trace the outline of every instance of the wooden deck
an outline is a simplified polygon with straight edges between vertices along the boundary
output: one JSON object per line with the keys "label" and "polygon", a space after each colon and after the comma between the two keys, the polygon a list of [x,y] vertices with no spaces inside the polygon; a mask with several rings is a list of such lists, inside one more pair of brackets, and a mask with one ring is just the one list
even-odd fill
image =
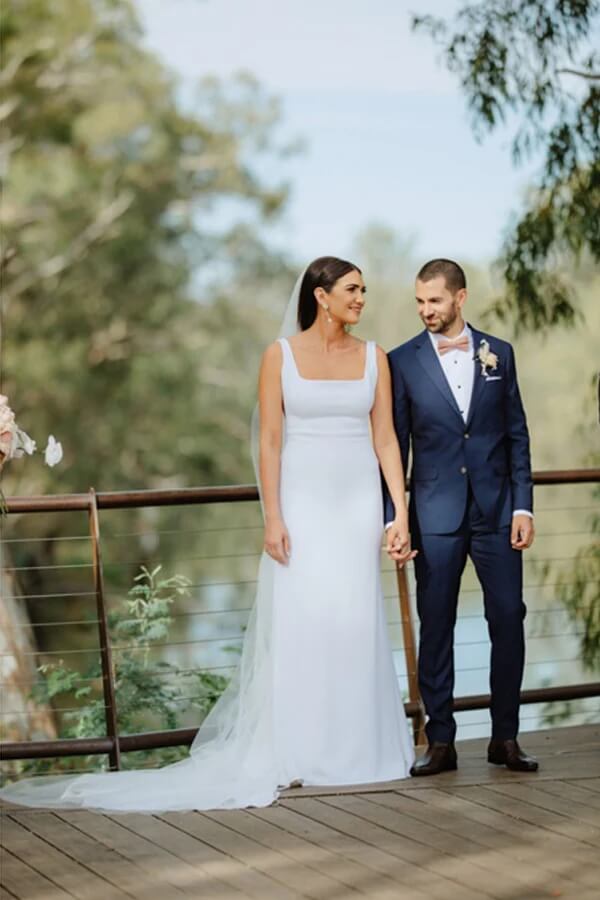
{"label": "wooden deck", "polygon": [[2,811],[2,897],[24,900],[126,900],[168,900],[185,897],[200,900],[291,900],[295,898],[338,900],[363,897],[394,900],[510,898],[514,900],[555,897],[597,900],[600,896],[600,725],[591,725],[527,734],[523,746],[540,757],[541,771],[534,775],[518,775],[485,763],[485,740],[468,741],[459,745],[459,771],[434,777],[340,790],[289,790],[276,806],[261,810],[152,815],[108,815],[79,811],[54,813],[5,806]]}

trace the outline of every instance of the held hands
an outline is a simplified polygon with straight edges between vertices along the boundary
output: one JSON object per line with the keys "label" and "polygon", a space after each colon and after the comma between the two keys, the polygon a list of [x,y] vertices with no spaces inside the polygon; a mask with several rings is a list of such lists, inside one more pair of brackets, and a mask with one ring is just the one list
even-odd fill
{"label": "held hands", "polygon": [[410,536],[406,519],[400,518],[396,518],[386,532],[386,549],[389,555],[397,564],[401,568],[410,560],[415,558],[418,552],[411,549]]}
{"label": "held hands", "polygon": [[285,525],[281,518],[276,518],[271,520],[266,520],[264,540],[264,548],[268,555],[278,562],[283,565],[287,565],[291,551],[291,547],[289,534]]}
{"label": "held hands", "polygon": [[535,532],[534,523],[531,517],[524,515],[514,515],[512,519],[511,536],[511,545],[513,549],[518,550],[528,549],[533,543]]}

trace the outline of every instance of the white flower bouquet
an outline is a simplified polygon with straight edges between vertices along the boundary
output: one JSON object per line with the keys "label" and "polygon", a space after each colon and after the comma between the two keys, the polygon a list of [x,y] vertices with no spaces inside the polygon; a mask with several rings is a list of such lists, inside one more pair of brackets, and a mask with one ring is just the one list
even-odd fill
{"label": "white flower bouquet", "polygon": [[[8,404],[8,398],[0,393],[0,472],[6,462],[14,458],[19,458],[26,454],[31,456],[36,450],[36,442],[29,437],[16,423],[14,413]],[[62,460],[62,445],[50,434],[44,453],[45,463],[52,467]],[[0,515],[5,515],[7,511],[5,498],[0,486]]]}

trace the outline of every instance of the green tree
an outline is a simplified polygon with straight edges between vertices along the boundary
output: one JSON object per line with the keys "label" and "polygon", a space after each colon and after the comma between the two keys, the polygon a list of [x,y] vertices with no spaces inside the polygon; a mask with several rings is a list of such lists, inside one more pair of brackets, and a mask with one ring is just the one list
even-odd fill
{"label": "green tree", "polygon": [[[113,611],[109,623],[114,646],[114,677],[118,727],[120,736],[154,728],[173,729],[182,726],[182,719],[188,711],[193,710],[195,723],[199,724],[210,710],[227,685],[227,678],[211,672],[183,670],[176,665],[156,660],[153,651],[168,639],[172,623],[172,605],[178,597],[189,594],[189,580],[181,576],[163,577],[159,565],[151,572],[143,567],[125,601]],[[102,671],[98,662],[81,672],[60,661],[39,666],[40,679],[32,691],[32,700],[48,705],[58,702],[59,738],[97,737],[106,733],[104,698],[102,692]],[[123,755],[123,768],[131,768],[150,763],[157,765],[176,761],[187,755],[187,747],[176,747],[150,751],[137,751]],[[73,765],[73,758],[13,763],[4,773],[11,778],[19,774],[58,772]],[[107,757],[95,755],[84,758],[85,770],[106,769]],[[127,651],[118,649],[126,645]]]}
{"label": "green tree", "polygon": [[[592,671],[600,669],[600,515],[596,514],[590,520],[592,534],[595,540],[576,554],[572,571],[559,582],[559,597],[567,610],[572,621],[583,627],[581,643],[581,657],[586,668]],[[600,491],[596,490],[593,496],[596,503],[600,498]]]}
{"label": "green tree", "polygon": [[505,287],[504,296],[492,305],[495,315],[512,320],[517,329],[544,329],[562,322],[572,323],[578,312],[568,275],[571,261],[588,255],[597,263],[600,256],[600,55],[593,47],[593,34],[599,27],[600,4],[595,0],[484,0],[462,6],[451,22],[421,15],[413,17],[413,28],[428,32],[441,48],[447,67],[458,76],[472,115],[475,133],[480,137],[506,123],[517,126],[511,150],[516,164],[528,157],[542,157],[541,174],[529,197],[529,204],[510,226],[499,261]]}
{"label": "green tree", "polygon": [[[225,83],[207,78],[185,99],[175,78],[145,46],[134,4],[128,0],[5,0],[1,20],[2,89],[0,147],[4,185],[2,209],[2,392],[8,395],[22,427],[36,439],[53,432],[61,441],[66,455],[60,466],[49,471],[38,456],[6,466],[4,488],[6,495],[129,489],[239,482],[251,478],[247,441],[257,363],[272,311],[278,316],[276,286],[283,285],[281,303],[288,294],[289,270],[286,260],[264,246],[264,227],[285,205],[286,190],[280,176],[286,151],[277,137],[278,106],[249,75]],[[4,534],[20,541],[7,546],[24,594],[89,591],[89,570],[75,566],[90,563],[87,544],[59,539],[82,531],[79,516],[10,516]],[[193,546],[182,511],[166,510],[151,525],[183,529],[177,540],[159,547],[164,564]],[[149,520],[142,511],[109,514],[113,531],[143,531]],[[105,554],[107,588],[127,590],[129,575]],[[81,618],[76,598],[52,604],[52,618]],[[125,551],[133,563],[156,563],[133,535]],[[64,645],[65,635],[56,628],[36,631],[41,647]],[[49,620],[50,604],[31,599],[28,606],[35,621]],[[266,280],[271,303],[258,303]],[[71,563],[74,568],[45,570],[35,567]]]}
{"label": "green tree", "polygon": [[[277,109],[249,77],[224,86],[213,79],[201,85],[191,113],[182,110],[174,80],[143,46],[133,6],[128,0],[11,0],[3,14],[2,57],[4,86],[2,149],[7,174],[3,204],[3,387],[30,433],[60,432],[67,457],[65,466],[50,473],[41,466],[28,465],[26,491],[87,489],[90,483],[103,488],[143,487],[173,473],[173,438],[190,430],[190,408],[206,410],[203,371],[212,367],[210,338],[199,297],[206,299],[192,278],[196,269],[216,267],[232,245],[216,230],[214,214],[224,199],[246,208],[258,224],[281,208],[286,193],[280,185],[265,185],[252,166],[254,156],[276,151],[271,138]],[[192,441],[177,456],[177,472],[184,478],[225,477]],[[6,471],[9,479],[20,470],[14,465]]]}

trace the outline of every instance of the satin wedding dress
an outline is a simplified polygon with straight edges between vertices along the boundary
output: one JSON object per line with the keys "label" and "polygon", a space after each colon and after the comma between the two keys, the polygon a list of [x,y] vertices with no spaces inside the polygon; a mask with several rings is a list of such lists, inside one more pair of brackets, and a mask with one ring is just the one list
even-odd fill
{"label": "satin wedding dress", "polygon": [[275,801],[281,788],[299,780],[306,785],[358,784],[405,778],[415,757],[401,698],[388,635],[380,576],[380,544],[383,520],[380,475],[368,425],[377,381],[376,344],[367,343],[364,375],[356,380],[313,380],[300,377],[289,341],[281,337],[285,435],[281,461],[280,502],[292,545],[289,565],[282,566],[264,553],[260,562],[256,602],[246,632],[240,665],[228,688],[201,725],[187,759],[160,769],[97,773],[72,776],[41,776],[23,779],[0,792],[2,799],[30,806],[147,812],[263,806]]}

